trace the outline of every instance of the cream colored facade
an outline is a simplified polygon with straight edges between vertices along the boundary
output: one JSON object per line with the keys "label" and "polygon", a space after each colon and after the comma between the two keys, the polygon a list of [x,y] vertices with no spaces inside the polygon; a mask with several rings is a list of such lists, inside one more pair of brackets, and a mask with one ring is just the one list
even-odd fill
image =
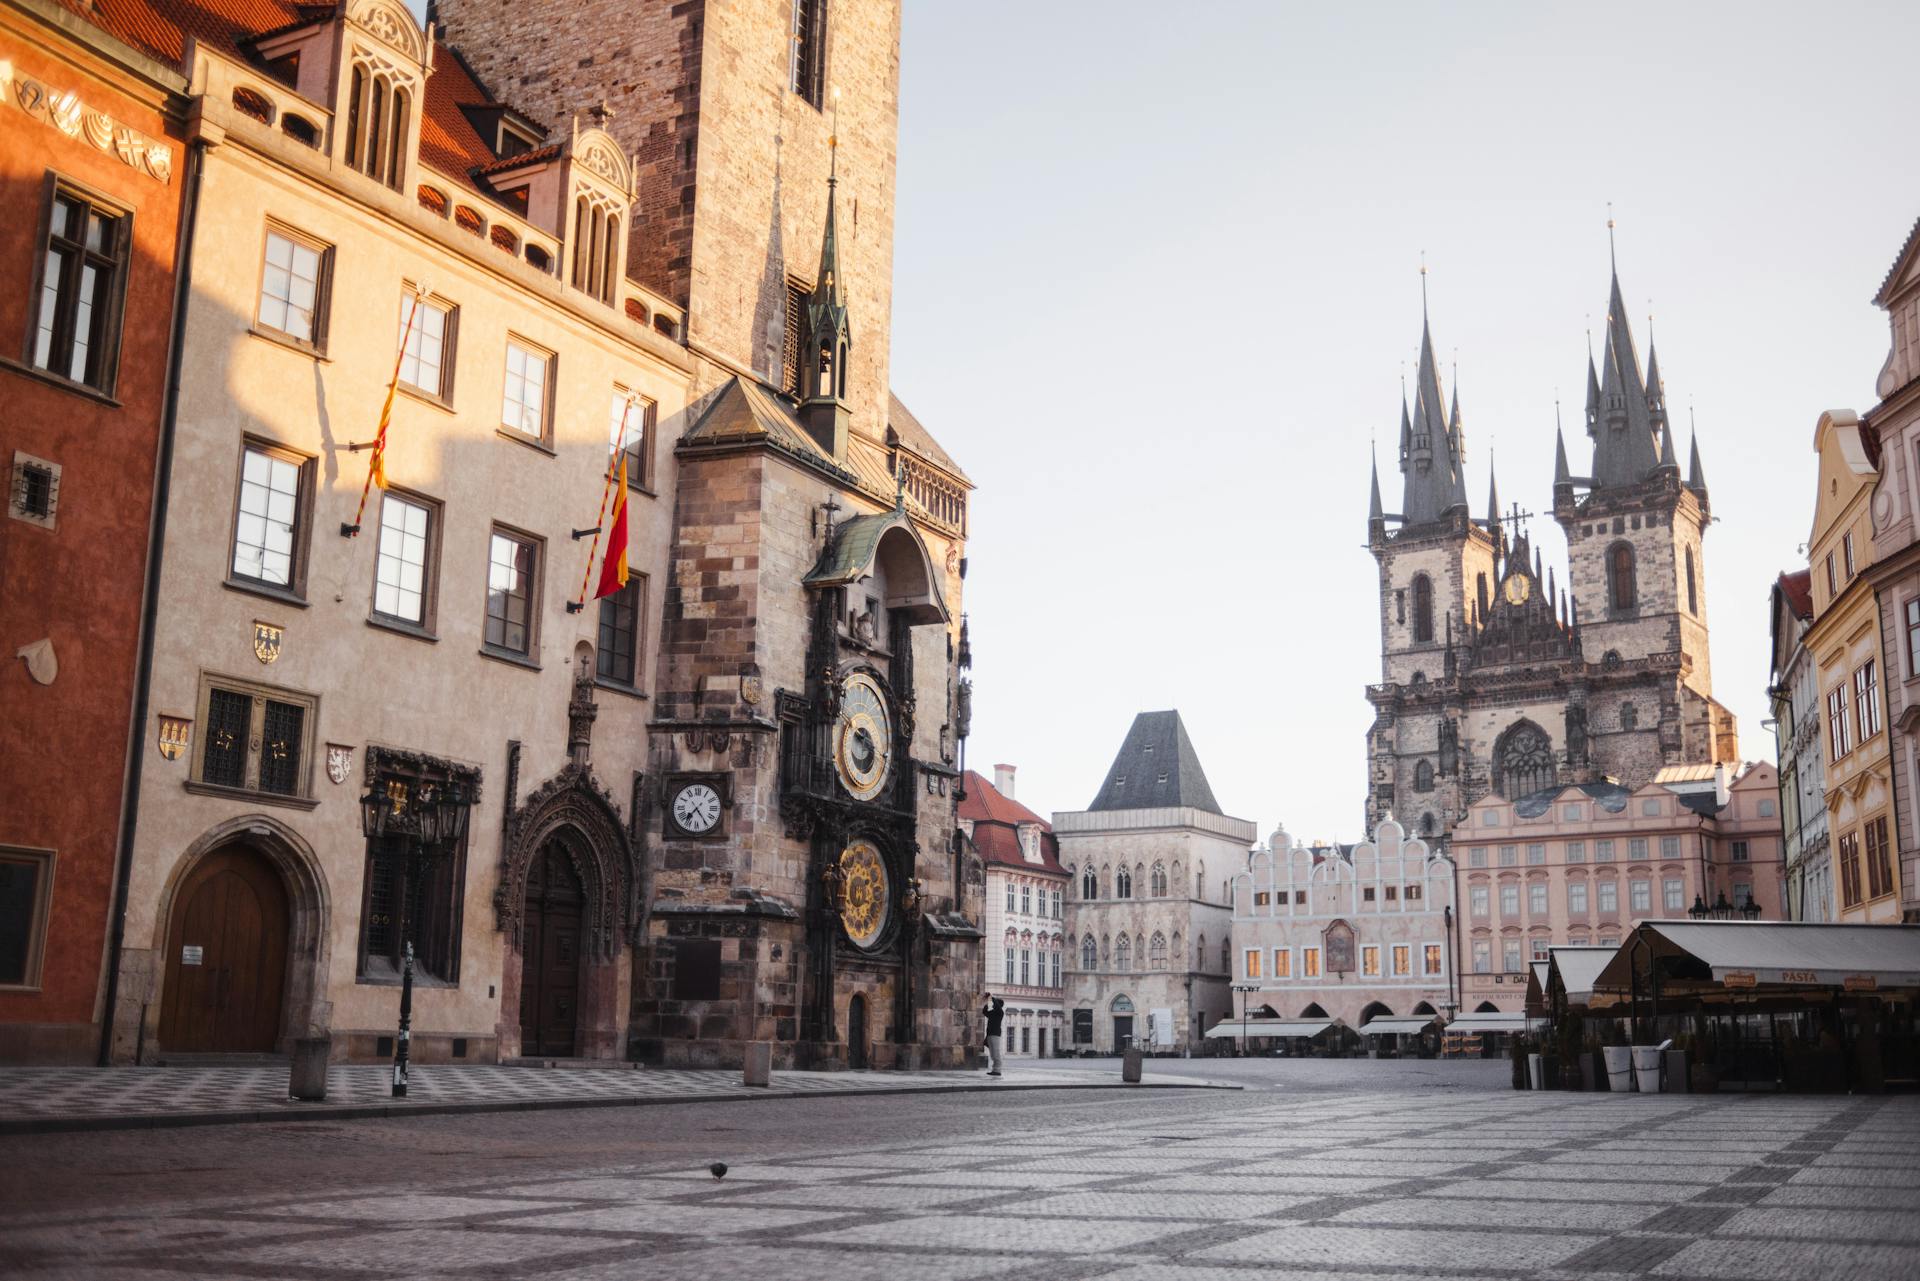
{"label": "cream colored facade", "polygon": [[[577,1055],[623,1056],[630,950],[645,863],[628,802],[647,759],[652,630],[666,577],[675,459],[690,384],[689,356],[661,331],[680,326],[678,309],[625,280],[619,258],[582,268],[599,286],[575,287],[574,217],[582,201],[617,218],[632,191],[625,157],[610,137],[587,128],[531,164],[525,214],[419,161],[419,128],[431,56],[426,36],[398,4],[371,0],[281,39],[300,41],[299,93],[204,45],[189,55],[201,173],[165,566],[155,627],[153,689],[113,1050],[117,1061],[227,1046],[168,1043],[168,985],[215,945],[181,896],[206,860],[239,850],[274,872],[286,897],[285,974],[272,1029],[272,1049],[304,1035],[332,1035],[334,1057],[376,1057],[395,1028],[399,993],[393,975],[365,962],[369,852],[360,810],[371,749],[427,774],[450,769],[477,781],[454,917],[458,976],[423,976],[414,998],[414,1058],[490,1061],[519,1054],[529,861],[563,849],[583,882],[578,948]],[[653,416],[650,475],[629,489],[630,571],[644,581],[632,681],[586,681],[571,721],[578,662],[597,673],[599,609],[571,613],[590,548],[569,533],[596,523],[618,388]],[[245,452],[251,445],[291,464],[297,475],[291,582],[272,586],[235,572]],[[439,395],[402,390],[393,405],[385,468],[390,490],[372,489],[358,537],[342,537],[360,499],[372,441],[395,364],[404,302],[418,283],[447,308]],[[431,514],[424,550],[424,617],[411,627],[376,613],[384,502],[408,498]],[[348,163],[347,99],[359,71],[378,67],[413,104],[386,184]],[[534,545],[529,653],[518,659],[486,642],[495,531]],[[316,342],[300,341],[268,282],[271,235],[321,254]],[[210,696],[218,688],[254,699],[244,786],[207,783]],[[504,426],[509,340],[546,357],[544,429],[531,434]],[[263,756],[298,752],[290,793],[259,787]],[[186,721],[187,748],[173,760],[160,751],[158,723]],[[261,708],[302,708],[300,727],[262,730]],[[314,147],[288,135],[293,116],[317,131]]]}
{"label": "cream colored facade", "polygon": [[1900,920],[1892,769],[1884,699],[1880,607],[1866,572],[1876,557],[1869,503],[1879,475],[1876,441],[1850,410],[1835,410],[1821,415],[1812,444],[1819,460],[1815,514],[1809,544],[1814,620],[1803,641],[1815,662],[1825,755],[1825,798],[1831,835],[1836,918],[1839,923],[1882,923]]}

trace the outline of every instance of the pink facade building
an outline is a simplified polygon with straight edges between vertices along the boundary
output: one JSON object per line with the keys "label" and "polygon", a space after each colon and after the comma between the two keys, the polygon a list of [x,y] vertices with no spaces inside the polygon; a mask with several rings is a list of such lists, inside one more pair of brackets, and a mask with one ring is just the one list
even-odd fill
{"label": "pink facade building", "polygon": [[1729,782],[1724,766],[1668,766],[1653,782],[1633,790],[1608,782],[1570,786],[1510,801],[1494,794],[1474,804],[1451,836],[1459,890],[1456,926],[1462,1011],[1523,1012],[1529,961],[1544,960],[1551,945],[1617,945],[1643,920],[1683,918],[1696,911],[1784,920],[1783,830],[1778,810],[1777,771],[1768,763],[1748,764]]}

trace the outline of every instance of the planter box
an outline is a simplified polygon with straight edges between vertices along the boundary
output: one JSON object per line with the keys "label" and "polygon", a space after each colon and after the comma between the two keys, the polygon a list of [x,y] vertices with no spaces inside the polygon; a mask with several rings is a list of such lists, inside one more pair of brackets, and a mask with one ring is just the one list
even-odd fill
{"label": "planter box", "polygon": [[1638,1091],[1644,1093],[1658,1093],[1661,1089],[1661,1072],[1663,1051],[1657,1046],[1632,1046],[1631,1059],[1635,1081]]}
{"label": "planter box", "polygon": [[1631,1092],[1633,1088],[1632,1051],[1628,1046],[1607,1046],[1602,1049],[1609,1089],[1613,1092]]}

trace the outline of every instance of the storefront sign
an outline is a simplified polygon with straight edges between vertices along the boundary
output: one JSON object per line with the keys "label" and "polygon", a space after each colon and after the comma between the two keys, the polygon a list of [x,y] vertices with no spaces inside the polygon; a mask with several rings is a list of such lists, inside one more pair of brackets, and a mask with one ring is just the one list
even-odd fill
{"label": "storefront sign", "polygon": [[1732,971],[1725,974],[1722,980],[1725,987],[1732,988],[1757,988],[1757,975],[1750,971]]}
{"label": "storefront sign", "polygon": [[1872,975],[1846,975],[1841,984],[1846,992],[1869,992],[1876,991],[1878,986],[1877,976]]}

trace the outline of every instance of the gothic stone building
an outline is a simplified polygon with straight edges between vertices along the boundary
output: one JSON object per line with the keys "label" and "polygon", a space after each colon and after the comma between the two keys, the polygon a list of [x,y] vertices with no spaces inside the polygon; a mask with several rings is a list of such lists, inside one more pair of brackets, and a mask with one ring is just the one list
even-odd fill
{"label": "gothic stone building", "polygon": [[1386,513],[1374,468],[1368,539],[1379,569],[1383,680],[1367,690],[1376,715],[1368,734],[1368,830],[1395,812],[1414,834],[1441,841],[1471,803],[1492,793],[1513,799],[1551,786],[1607,778],[1640,787],[1664,765],[1738,759],[1734,717],[1711,697],[1702,539],[1710,514],[1697,441],[1683,480],[1655,354],[1642,374],[1616,274],[1612,282],[1602,369],[1589,363],[1586,422],[1592,445],[1590,476],[1574,476],[1557,430],[1553,513],[1570,546],[1569,581],[1563,590],[1521,528],[1520,513],[1503,517],[1493,480],[1485,520],[1472,516],[1467,498],[1465,440],[1457,393],[1449,406],[1443,395],[1429,327],[1424,329],[1412,411],[1403,405],[1399,453],[1404,491],[1399,514]]}
{"label": "gothic stone building", "polygon": [[441,0],[435,11],[484,79],[521,110],[555,119],[597,101],[596,121],[636,157],[628,265],[685,310],[694,399],[676,449],[678,488],[648,733],[649,774],[637,804],[650,884],[632,994],[631,1053],[670,1063],[737,1063],[748,1041],[773,1041],[776,1065],[957,1065],[977,1044],[981,871],[956,835],[957,758],[965,726],[960,594],[969,480],[891,392],[887,381],[900,21],[898,0],[845,0],[830,7],[779,0],[719,0],[681,5]]}

